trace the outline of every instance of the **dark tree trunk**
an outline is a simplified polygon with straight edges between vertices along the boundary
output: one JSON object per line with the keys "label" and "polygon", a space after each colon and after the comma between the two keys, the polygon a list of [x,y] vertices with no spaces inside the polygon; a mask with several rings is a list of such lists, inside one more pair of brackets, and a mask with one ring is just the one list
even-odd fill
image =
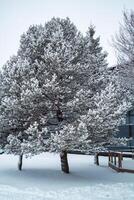
{"label": "dark tree trunk", "polygon": [[62,151],[60,154],[61,162],[61,170],[65,173],[69,173],[69,168],[67,156],[67,152],[66,151]]}
{"label": "dark tree trunk", "polygon": [[22,168],[22,165],[23,155],[22,153],[19,157],[18,167],[18,171],[19,169],[21,172]]}
{"label": "dark tree trunk", "polygon": [[56,111],[58,112],[56,113],[58,121],[61,122],[63,121],[63,114],[61,110],[60,109]]}
{"label": "dark tree trunk", "polygon": [[[67,156],[67,153],[64,149],[63,152],[62,150],[60,154],[61,164],[61,170],[65,173],[69,173],[69,168]],[[57,113],[56,111],[57,118],[59,122],[59,123],[63,121],[63,114],[61,108],[60,110],[60,105],[61,99],[58,100],[57,109]]]}
{"label": "dark tree trunk", "polygon": [[97,152],[94,157],[94,163],[97,165],[99,165],[99,156]]}

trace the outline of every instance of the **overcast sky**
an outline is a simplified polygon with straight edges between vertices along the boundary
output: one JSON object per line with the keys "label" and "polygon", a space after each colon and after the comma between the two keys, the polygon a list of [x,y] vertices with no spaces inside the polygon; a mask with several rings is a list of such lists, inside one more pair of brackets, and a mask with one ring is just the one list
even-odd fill
{"label": "overcast sky", "polygon": [[111,36],[118,32],[119,24],[122,20],[122,11],[125,9],[134,9],[134,0],[0,0],[0,66],[2,66],[12,55],[16,53],[19,46],[20,35],[28,29],[31,24],[43,24],[54,16],[63,18],[68,17],[73,21],[80,31],[85,32],[91,23],[95,25],[96,29],[96,36],[101,36],[101,44],[108,53],[108,62],[113,66],[116,62],[114,50],[111,46]]}

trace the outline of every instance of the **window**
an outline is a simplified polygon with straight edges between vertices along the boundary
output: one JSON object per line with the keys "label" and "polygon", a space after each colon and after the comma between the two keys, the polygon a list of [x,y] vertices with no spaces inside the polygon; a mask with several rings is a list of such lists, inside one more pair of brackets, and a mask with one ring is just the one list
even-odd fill
{"label": "window", "polygon": [[126,124],[119,127],[118,137],[124,137],[128,138],[133,137],[133,140],[128,142],[129,147],[130,146],[134,145],[134,110],[130,111],[129,111],[126,117]]}

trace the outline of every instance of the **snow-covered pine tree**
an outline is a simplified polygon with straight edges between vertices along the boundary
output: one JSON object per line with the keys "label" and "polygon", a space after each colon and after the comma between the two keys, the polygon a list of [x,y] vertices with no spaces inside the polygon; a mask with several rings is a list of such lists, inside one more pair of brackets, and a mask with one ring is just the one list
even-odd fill
{"label": "snow-covered pine tree", "polygon": [[[38,88],[38,81],[33,76],[33,72],[29,68],[29,64],[27,60],[23,60],[16,56],[12,57],[4,66],[2,70],[1,77],[1,91],[0,116],[0,143],[1,147],[5,152],[10,153],[16,154],[20,156],[22,162],[22,156],[24,154],[33,154],[34,148],[32,145],[27,148],[23,144],[24,142],[29,140],[30,136],[27,131],[31,125],[35,123],[39,123],[41,114],[43,114],[37,110],[40,108],[37,103],[40,96],[40,91]],[[36,143],[40,139],[35,134],[34,139],[36,136]],[[22,164],[20,161],[19,165],[19,169],[21,170]]]}
{"label": "snow-covered pine tree", "polygon": [[[71,105],[71,101],[73,100],[76,93],[79,89],[83,81],[79,70],[81,67],[80,62],[83,49],[83,38],[74,25],[67,19],[63,20],[54,18],[44,26],[46,42],[44,48],[44,53],[40,52],[40,57],[36,56],[37,54],[31,57],[31,64],[36,70],[35,75],[39,82],[39,87],[41,90],[43,101],[47,108],[46,113],[47,122],[46,125],[51,136],[52,135],[59,136],[61,131],[66,130],[63,128],[69,126],[75,122],[79,115],[79,113],[75,112],[75,107]],[[67,162],[66,156],[68,148],[64,146],[64,148],[56,148],[54,141],[50,138],[50,151],[54,151],[61,152],[61,161],[65,161],[66,164]],[[70,140],[70,147],[74,141],[67,132],[65,132],[66,136],[61,138],[61,142],[68,143],[68,140]],[[62,165],[62,169],[68,173],[70,169],[63,164]],[[33,40],[33,31],[30,36],[26,34],[25,37],[32,38],[31,44]],[[31,51],[30,49],[25,51],[23,50],[22,56]],[[34,52],[37,52],[34,46]],[[21,46],[19,51],[21,53]],[[33,59],[34,56],[37,59]],[[76,133],[75,137],[78,137]],[[39,100],[42,102],[42,99]],[[23,44],[20,45],[23,46]]]}
{"label": "snow-covered pine tree", "polygon": [[[115,119],[118,119],[128,108],[128,106],[125,107],[124,101],[116,100],[119,89],[111,77],[106,69],[107,65],[106,60],[106,53],[103,52],[99,42],[99,38],[94,38],[95,31],[92,25],[84,38],[81,34],[68,18],[65,19],[54,18],[43,26],[31,26],[26,33],[22,36],[20,46],[17,57],[17,64],[10,63],[9,74],[12,72],[12,78],[10,86],[8,90],[8,83],[4,84],[7,88],[7,94],[9,106],[1,105],[1,110],[3,109],[1,120],[5,119],[11,121],[11,126],[16,115],[17,123],[22,117],[23,136],[21,141],[19,137],[21,132],[15,132],[11,132],[10,124],[6,124],[9,126],[7,141],[5,147],[12,150],[10,152],[18,154],[19,150],[25,154],[29,154],[33,155],[45,151],[60,152],[61,158],[61,167],[64,172],[69,173],[69,167],[67,157],[67,152],[79,146],[92,149],[103,146],[112,138],[113,134],[112,130],[116,129],[118,124]],[[21,81],[18,88],[16,78],[16,71]],[[16,138],[17,149],[13,152],[14,142]],[[20,100],[14,93],[19,90]],[[12,66],[18,68],[12,71]],[[23,110],[23,112],[19,112],[19,108]],[[19,123],[14,125],[19,127]],[[8,75],[5,74],[5,80]],[[109,128],[106,122],[109,122]],[[118,115],[118,107],[120,111]]]}
{"label": "snow-covered pine tree", "polygon": [[[23,138],[22,140],[23,135],[22,135],[24,128],[24,121],[26,117],[24,114],[24,107],[22,110],[21,93],[21,86],[23,77],[21,76],[20,71],[18,73],[17,59],[18,61],[17,57],[13,56],[5,65],[2,70],[1,79],[1,94],[2,92],[0,107],[0,138],[1,142],[0,143],[1,147],[5,152],[5,148],[9,153],[14,153],[19,154],[21,157],[22,155],[20,148],[20,142],[17,141],[19,140],[16,140],[16,135],[22,142]],[[11,149],[10,150],[7,148],[9,137],[11,146],[10,144]],[[18,64],[21,65],[21,63]]]}
{"label": "snow-covered pine tree", "polygon": [[[51,147],[51,151],[57,151],[61,152],[62,167],[63,171],[69,172],[67,157],[67,151],[72,149],[77,146],[87,147],[92,149],[93,152],[93,147],[98,146],[99,148],[107,144],[112,143],[112,139],[115,132],[122,118],[122,114],[124,114],[128,109],[130,105],[125,104],[125,99],[122,101],[117,99],[121,97],[119,88],[117,86],[116,77],[111,77],[107,69],[106,56],[106,52],[103,53],[99,43],[99,38],[94,39],[95,32],[93,27],[91,26],[85,38],[82,38],[80,45],[80,52],[79,56],[75,58],[75,65],[80,67],[76,68],[79,74],[77,76],[79,85],[78,86],[78,90],[75,86],[75,93],[73,92],[74,97],[70,99],[68,95],[63,94],[62,99],[66,98],[68,102],[63,103],[61,99],[60,104],[65,117],[68,112],[69,120],[75,116],[75,120],[70,121],[66,121],[66,118],[63,118],[63,121],[56,128],[50,138]],[[83,115],[87,117],[91,114],[89,111],[93,111],[92,112],[92,118],[91,123],[86,123],[82,121]],[[58,57],[57,50],[52,54],[47,50],[46,54],[50,56],[49,59],[50,60],[55,57],[56,52],[56,58]],[[64,92],[70,86],[69,90],[71,94],[72,89],[69,84],[66,86],[64,86]],[[72,67],[71,75],[73,81],[74,70]],[[97,121],[93,115],[101,117]],[[101,124],[103,118],[105,122],[103,127]],[[101,102],[100,108],[96,105]],[[105,116],[105,110],[109,113]],[[92,126],[96,126],[96,129],[92,129]],[[105,133],[100,129],[101,126]],[[109,129],[107,123],[109,120]],[[60,91],[62,91],[60,86],[59,84]],[[78,58],[78,65],[76,62]],[[111,110],[109,108],[111,104]],[[61,80],[62,85],[64,84]],[[102,138],[100,141],[99,137]],[[57,66],[59,65],[57,62]]]}
{"label": "snow-covered pine tree", "polygon": [[83,140],[83,145],[81,142],[81,148],[90,151],[95,152],[97,148],[102,150],[107,145],[112,144],[116,144],[121,141],[113,138],[117,132],[119,124],[122,123],[126,113],[131,107],[130,99],[128,97],[129,92],[128,90],[127,95],[123,94],[124,90],[121,86],[118,80],[118,76],[116,72],[115,74],[111,70],[107,68],[106,56],[107,56],[106,52],[103,52],[100,46],[99,38],[94,39],[95,32],[95,28],[91,25],[88,30],[87,34],[84,39],[85,44],[83,54],[84,55],[82,60],[84,64],[81,69],[84,73],[81,74],[85,77],[82,79],[86,81],[82,85],[81,89],[76,94],[75,99],[77,99],[75,106],[80,114],[80,124],[82,124],[81,128],[80,128],[83,135],[87,136],[87,140]]}
{"label": "snow-covered pine tree", "polygon": [[[68,104],[73,98],[76,92],[79,88],[80,83],[80,75],[78,71],[80,67],[79,62],[82,47],[81,44],[82,36],[78,32],[75,26],[71,23],[69,19],[62,20],[54,18],[46,24],[44,28],[36,26],[31,27],[26,34],[22,36],[20,48],[18,52],[18,56],[21,60],[22,64],[15,63],[15,68],[17,65],[17,72],[20,73],[21,71],[26,72],[21,75],[25,77],[25,81],[19,83],[22,89],[18,92],[23,98],[23,103],[25,103],[25,99],[29,102],[29,106],[34,106],[36,105],[38,109],[34,110],[34,115],[32,115],[33,111],[31,107],[27,107],[28,118],[25,117],[26,122],[27,126],[27,132],[26,129],[26,125],[23,131],[24,136],[21,142],[19,138],[20,133],[16,131],[14,139],[14,133],[13,135],[9,128],[7,132],[11,134],[7,137],[9,143],[4,147],[11,150],[10,152],[17,154],[20,150],[27,154],[30,148],[31,154],[39,152],[39,149],[44,148],[37,145],[37,139],[36,134],[31,134],[31,130],[35,130],[34,122],[35,116],[40,116],[40,119],[46,119],[45,127],[47,127],[49,135],[62,129],[63,125],[73,123],[77,117],[77,113],[74,114],[73,108]],[[31,98],[35,87],[36,86],[40,92],[36,97],[36,99]],[[20,147],[16,147],[16,152],[13,151],[13,142],[16,138],[18,146],[20,143]],[[39,47],[44,44],[39,42],[43,34],[45,42],[43,48]],[[15,92],[18,86],[14,79],[10,85],[14,85]],[[9,104],[13,103],[11,97],[18,101],[17,97],[11,94]],[[36,126],[38,133],[40,128],[42,129],[42,123],[36,118],[38,120],[39,126]],[[8,119],[10,113],[16,109],[9,107],[11,108],[9,112],[6,116]],[[27,69],[24,62],[30,63]],[[50,143],[51,152],[55,150]],[[16,70],[13,71],[14,76],[16,76]],[[12,113],[11,121],[15,117]],[[31,85],[32,80],[35,85]],[[10,67],[9,74],[12,69]],[[34,120],[30,117],[34,116]],[[45,31],[42,33],[42,29]],[[41,150],[45,152],[45,149]],[[17,104],[17,109],[19,107]],[[2,112],[5,114],[6,112]],[[16,118],[18,117],[16,114]],[[23,125],[25,124],[23,121]]]}

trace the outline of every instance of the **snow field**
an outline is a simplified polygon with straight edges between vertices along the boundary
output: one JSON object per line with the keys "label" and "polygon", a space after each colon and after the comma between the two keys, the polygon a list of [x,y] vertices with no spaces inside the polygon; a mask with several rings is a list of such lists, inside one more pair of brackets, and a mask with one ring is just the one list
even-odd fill
{"label": "snow field", "polygon": [[[59,155],[55,154],[45,153],[47,154],[41,154],[28,159],[24,158],[23,169],[21,172],[17,170],[17,165],[18,157],[11,155],[1,155],[0,158],[0,200],[53,200],[75,200],[73,199],[82,200],[134,200],[134,174],[122,173],[118,173],[107,167],[107,158],[100,157],[100,166],[95,166],[93,163],[94,158],[92,156],[76,155],[69,155],[70,174],[65,174],[61,172],[60,167],[60,162]],[[133,165],[134,161],[130,163]]]}

